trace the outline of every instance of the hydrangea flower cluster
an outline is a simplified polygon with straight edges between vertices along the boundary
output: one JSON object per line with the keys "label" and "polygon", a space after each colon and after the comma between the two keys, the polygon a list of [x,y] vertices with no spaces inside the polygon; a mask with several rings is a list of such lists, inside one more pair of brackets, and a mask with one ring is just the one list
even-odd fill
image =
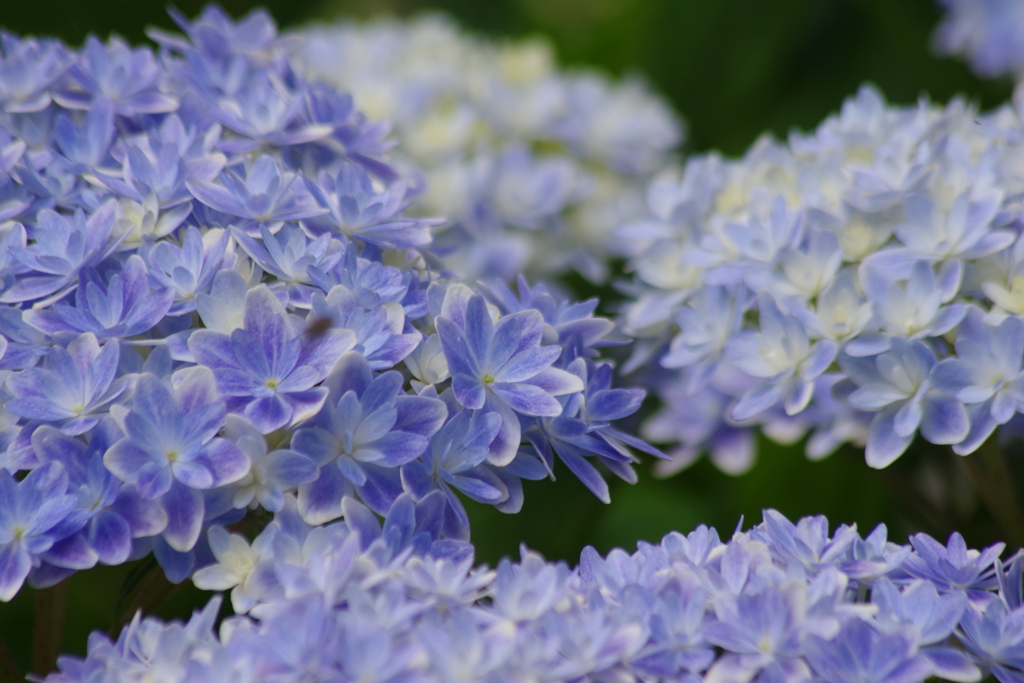
{"label": "hydrangea flower cluster", "polygon": [[903,453],[917,433],[934,444],[951,444],[957,453],[969,454],[1019,411],[1024,400],[1024,364],[1021,194],[1024,129],[1020,109],[1010,104],[983,115],[959,99],[942,108],[924,101],[912,107],[887,106],[878,92],[867,86],[811,134],[792,133],[785,144],[764,137],[740,160],[726,160],[715,154],[691,157],[677,174],[663,176],[649,186],[650,218],[619,227],[618,237],[632,248],[633,298],[623,316],[624,327],[645,340],[632,361],[635,366],[649,359],[678,373],[663,383],[664,408],[646,424],[644,435],[655,442],[678,443],[665,473],[685,466],[705,450],[725,471],[742,472],[754,461],[754,426],[780,442],[794,442],[809,433],[807,454],[821,459],[845,441],[865,446],[868,464],[883,468]]}
{"label": "hydrangea flower cluster", "polygon": [[405,215],[419,189],[384,160],[387,125],[366,120],[346,93],[298,77],[288,55],[295,40],[278,36],[272,20],[259,11],[236,23],[212,7],[194,22],[173,14],[186,36],[152,32],[160,51],[92,38],[77,52],[56,41],[3,35],[0,62],[0,601],[11,600],[26,579],[39,588],[53,585],[77,570],[136,559],[152,552],[174,583],[214,560],[204,529],[240,520],[248,509],[282,510],[289,499],[309,525],[336,521],[355,500],[384,515],[402,495],[433,502],[441,538],[468,539],[469,523],[462,496],[513,513],[523,505],[522,480],[549,477],[557,455],[605,501],[608,489],[594,463],[632,480],[633,448],[659,453],[610,425],[638,409],[644,391],[611,387],[611,367],[596,358],[613,323],[593,316],[596,301],[571,305],[520,279],[516,293],[503,284],[484,289],[441,278],[425,248],[439,221]]}
{"label": "hydrangea flower cluster", "polygon": [[1024,7],[1013,0],[939,0],[940,4],[947,8],[947,13],[934,36],[935,49],[942,54],[963,54],[976,74],[988,77],[1009,75],[1019,80],[1024,76],[1024,43],[1020,42],[1024,34]]}
{"label": "hydrangea flower cluster", "polygon": [[378,20],[367,23],[346,22],[302,30],[298,58],[307,73],[353,93],[368,114],[393,122],[397,136],[396,161],[423,174],[428,185],[412,206],[420,213],[448,216],[452,221],[436,242],[437,253],[444,254],[446,265],[465,277],[498,276],[507,280],[522,272],[541,278],[573,269],[595,282],[608,276],[608,256],[621,253],[610,234],[615,225],[644,216],[643,185],[666,164],[682,138],[682,127],[667,105],[634,79],[616,83],[593,71],[560,72],[554,63],[552,46],[540,40],[495,43],[467,35],[441,16],[425,16],[410,20]]}
{"label": "hydrangea flower cluster", "polygon": [[904,546],[888,542],[884,525],[862,538],[853,526],[840,526],[830,535],[825,517],[807,517],[794,524],[774,510],[765,511],[763,522],[723,543],[715,530],[701,526],[688,535],[672,532],[658,544],[641,543],[632,555],[618,548],[604,557],[588,546],[575,570],[523,548],[520,563],[503,560],[495,570],[473,566],[472,545],[440,539],[442,493],[436,492],[416,503],[406,493],[396,501],[383,526],[368,509],[347,498],[345,521],[318,528],[306,526],[290,496],[278,516],[253,542],[215,526],[208,531],[217,563],[195,573],[197,586],[229,593],[236,614],[214,627],[221,599],[216,597],[186,624],[137,617],[114,642],[99,632],[91,638],[87,658],[63,657],[49,683],[103,680],[225,681],[341,680],[376,681],[605,681],[911,683],[932,679],[969,682],[991,673],[1004,683],[1024,680],[1021,591],[1024,554],[1001,563],[1002,543],[980,551],[969,549],[955,532],[945,546],[923,533]]}

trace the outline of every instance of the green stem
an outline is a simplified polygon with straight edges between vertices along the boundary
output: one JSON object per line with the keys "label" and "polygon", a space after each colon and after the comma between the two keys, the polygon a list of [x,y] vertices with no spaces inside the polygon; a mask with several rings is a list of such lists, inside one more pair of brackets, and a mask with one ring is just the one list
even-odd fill
{"label": "green stem", "polygon": [[147,563],[140,567],[143,571],[142,575],[134,579],[130,588],[119,603],[115,613],[115,620],[111,630],[111,635],[116,638],[125,625],[131,622],[137,612],[141,610],[145,614],[150,614],[162,605],[181,588],[182,584],[174,584],[167,580],[162,569],[157,563]]}
{"label": "green stem", "polygon": [[18,683],[24,681],[24,679],[17,667],[3,638],[0,635],[0,683]]}
{"label": "green stem", "polygon": [[56,668],[56,661],[62,650],[69,581],[65,580],[52,587],[35,591],[34,621],[32,655],[32,671],[38,675],[44,676]]}
{"label": "green stem", "polygon": [[957,458],[962,464],[980,500],[989,511],[999,528],[1002,538],[1012,550],[1024,546],[1024,518],[1014,485],[1012,475],[1000,448],[997,438],[994,434],[972,455]]}

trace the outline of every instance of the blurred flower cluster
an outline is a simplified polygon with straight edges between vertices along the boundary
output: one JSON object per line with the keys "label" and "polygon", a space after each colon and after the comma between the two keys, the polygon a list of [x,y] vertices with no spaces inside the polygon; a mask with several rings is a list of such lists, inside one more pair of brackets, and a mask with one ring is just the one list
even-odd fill
{"label": "blurred flower cluster", "polygon": [[1019,80],[1024,77],[1024,5],[1014,0],[938,0],[939,4],[947,8],[947,13],[934,36],[935,47],[941,54],[964,54],[975,72],[982,76],[990,77],[1010,75]]}
{"label": "blurred flower cluster", "polygon": [[609,424],[637,410],[644,391],[612,388],[611,366],[595,360],[612,323],[592,316],[597,301],[571,305],[520,279],[517,293],[502,284],[477,289],[441,278],[422,251],[439,221],[404,215],[416,192],[385,159],[387,125],[367,121],[346,93],[297,77],[288,56],[294,40],[278,37],[272,19],[259,11],[236,23],[213,7],[194,22],[173,14],[185,36],[151,32],[160,52],[90,38],[79,52],[53,41],[3,35],[0,67],[0,600],[11,600],[27,578],[37,587],[51,586],[77,570],[155,555],[171,581],[179,582],[213,559],[203,529],[240,520],[250,508],[279,512],[292,492],[299,516],[314,526],[342,517],[345,501],[358,500],[383,515],[402,494],[435,501],[439,536],[466,540],[470,524],[460,496],[516,513],[523,501],[521,480],[548,477],[557,455],[606,502],[608,489],[593,463],[600,461],[618,476],[634,481],[632,447],[659,453]]}
{"label": "blurred flower cluster", "polygon": [[436,492],[416,503],[403,494],[383,524],[358,502],[347,500],[345,521],[318,528],[306,527],[290,498],[274,521],[251,543],[216,526],[208,532],[217,563],[195,574],[199,587],[229,591],[235,612],[215,629],[219,596],[186,624],[137,617],[113,642],[104,634],[93,634],[86,658],[63,657],[49,683],[119,680],[204,681],[604,681],[913,683],[932,678],[969,683],[990,672],[1005,683],[1024,679],[1024,639],[1020,627],[1024,555],[1001,563],[1002,543],[980,551],[968,549],[958,533],[944,546],[923,533],[904,547],[887,541],[884,525],[862,539],[855,527],[839,526],[830,538],[825,517],[807,517],[794,524],[770,509],[761,524],[722,543],[715,530],[701,526],[687,536],[672,532],[656,545],[641,543],[633,555],[616,548],[604,558],[588,546],[577,569],[549,562],[523,547],[521,561],[474,568],[472,545],[439,539],[441,494]]}
{"label": "blurred flower cluster", "polygon": [[610,233],[616,225],[644,216],[643,186],[654,173],[666,166],[682,138],[681,126],[669,108],[637,79],[614,82],[592,71],[559,71],[549,43],[535,39],[501,43],[469,36],[441,16],[426,16],[411,20],[378,20],[367,23],[346,22],[302,30],[297,58],[309,78],[320,78],[352,93],[370,116],[391,121],[398,139],[393,158],[404,167],[418,171],[426,180],[426,191],[417,197],[412,209],[424,214],[448,216],[452,221],[433,246],[449,267],[462,276],[511,278],[521,271],[533,277],[547,277],[573,269],[596,283],[608,276],[608,257],[621,254]]}
{"label": "blurred flower cluster", "polygon": [[940,107],[924,101],[909,107],[888,106],[877,91],[866,86],[810,134],[793,133],[785,143],[763,137],[741,159],[729,160],[712,153],[689,158],[683,170],[657,178],[648,188],[649,218],[621,226],[615,234],[631,251],[628,266],[635,276],[622,322],[628,331],[644,340],[631,361],[636,367],[650,360],[678,373],[660,383],[664,408],[645,424],[644,436],[654,441],[678,444],[662,473],[684,467],[705,450],[726,472],[745,472],[755,457],[754,427],[780,442],[793,443],[808,434],[807,454],[821,459],[846,441],[865,446],[868,464],[883,468],[903,453],[918,432],[931,443],[952,445],[955,452],[968,455],[1018,412],[1024,400],[1024,248],[1021,198],[1024,194],[1024,126],[1021,109],[1009,104],[983,115],[960,99]]}

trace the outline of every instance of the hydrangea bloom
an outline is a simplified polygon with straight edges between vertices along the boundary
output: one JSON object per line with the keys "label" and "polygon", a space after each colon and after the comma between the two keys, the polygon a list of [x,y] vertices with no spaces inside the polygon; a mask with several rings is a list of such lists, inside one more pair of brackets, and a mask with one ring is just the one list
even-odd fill
{"label": "hydrangea bloom", "polygon": [[990,77],[1003,75],[1024,76],[1024,48],[1019,40],[1024,33],[1024,8],[1011,0],[984,0],[980,2],[971,2],[967,0],[939,0],[949,11],[933,36],[936,49],[943,54],[964,54],[973,68],[979,75]]}
{"label": "hydrangea bloom", "polygon": [[387,511],[401,491],[397,468],[417,458],[426,450],[430,437],[439,429],[445,418],[445,406],[439,400],[421,396],[408,396],[402,391],[403,377],[395,370],[375,376],[366,360],[356,352],[341,357],[325,383],[328,392],[327,401],[306,427],[297,430],[293,439],[293,448],[313,461],[319,469],[319,477],[299,489],[299,508],[305,518],[313,523],[323,523],[341,516],[343,497],[354,487],[371,508],[381,513]]}
{"label": "hydrangea bloom", "polygon": [[[597,302],[573,305],[521,280],[517,294],[504,285],[474,288],[455,280],[435,253],[434,235],[442,221],[408,213],[425,188],[402,154],[388,158],[387,122],[367,120],[348,94],[301,76],[293,37],[279,37],[269,16],[259,11],[236,23],[213,6],[192,22],[172,12],[185,37],[152,31],[161,52],[90,38],[82,49],[3,34],[0,38],[0,377],[2,497],[0,501],[0,600],[10,600],[26,580],[36,587],[52,586],[77,570],[154,555],[171,581],[179,582],[219,557],[260,564],[217,531],[211,539],[203,531],[275,511],[294,518],[266,552],[309,557],[324,540],[322,532],[294,540],[294,527],[344,518],[366,530],[396,505],[421,519],[415,534],[394,538],[386,525],[388,562],[402,563],[427,529],[454,564],[424,563],[414,571],[423,590],[449,590],[458,601],[476,589],[459,581],[469,520],[454,490],[510,513],[523,506],[521,478],[543,478],[549,471],[537,456],[518,452],[563,413],[589,433],[570,435],[621,477],[631,480],[632,449],[653,450],[609,424],[637,409],[644,392],[613,389],[607,363],[592,387],[572,360],[593,364],[614,324],[593,314]],[[604,147],[589,137],[571,142],[579,152],[625,167],[631,183],[655,167],[675,140],[674,124],[658,105],[639,97],[660,132],[638,130],[588,114],[592,132],[619,130]],[[534,231],[566,207],[560,194],[546,198],[529,176],[534,162],[512,154],[500,171],[504,211],[519,210],[516,226]],[[581,117],[606,88],[577,93]],[[603,483],[595,469],[576,468],[596,492]],[[240,611],[261,588],[250,581],[237,600]],[[224,588],[229,575],[207,571],[199,575]],[[540,162],[561,179],[567,161]],[[631,142],[649,142],[644,153],[631,157]],[[279,584],[298,591],[298,576]]]}
{"label": "hydrangea bloom", "polygon": [[[577,568],[550,562],[523,547],[520,562],[503,560],[496,571],[473,566],[472,545],[438,538],[443,521],[431,499],[437,492],[414,504],[407,494],[397,500],[383,526],[354,500],[347,503],[345,521],[311,529],[298,519],[293,498],[253,542],[216,526],[208,532],[217,562],[195,574],[197,585],[230,592],[236,612],[213,631],[212,614],[221,606],[217,596],[187,624],[137,618],[114,642],[97,633],[85,658],[63,657],[49,683],[73,683],[94,676],[160,675],[169,680],[215,681],[231,672],[232,680],[249,682],[297,679],[312,673],[324,680],[344,680],[355,673],[370,680],[553,681],[603,680],[714,681],[800,681],[919,683],[929,679],[971,683],[989,672],[1005,683],[1024,677],[1020,628],[1021,555],[1004,565],[997,559],[1002,544],[980,553],[966,549],[956,533],[946,548],[922,534],[893,554],[893,561],[870,576],[858,573],[863,546],[884,537],[884,527],[862,540],[855,527],[840,526],[831,537],[824,517],[800,519],[795,525],[775,511],[766,511],[763,522],[723,543],[714,530],[702,526],[685,536],[673,531],[656,544],[640,542],[632,555],[618,548],[603,557],[592,548],[584,549]],[[971,558],[956,571],[963,588],[946,583],[954,576],[935,563],[958,563]]]}
{"label": "hydrangea bloom", "polygon": [[[149,500],[139,495],[135,487],[121,480],[104,466],[103,456],[107,449],[121,437],[121,432],[110,418],[100,428],[93,431],[88,445],[49,426],[42,426],[31,434],[33,447],[42,462],[59,462],[69,477],[68,491],[77,495],[76,515],[84,524],[77,539],[70,537],[61,542],[63,546],[72,546],[78,554],[108,565],[120,564],[131,556],[133,539],[149,537],[162,532],[168,526],[167,514],[158,501]],[[52,564],[56,559],[68,574],[81,567],[62,562],[50,553],[45,560]],[[51,568],[49,572],[54,582],[64,576]],[[83,540],[91,552],[83,551]]]}
{"label": "hydrangea bloom", "polygon": [[459,411],[434,435],[422,460],[414,460],[402,466],[401,474],[403,485],[418,499],[422,499],[435,489],[439,489],[445,494],[447,505],[444,529],[447,536],[468,540],[469,520],[463,505],[452,489],[458,490],[473,500],[492,504],[502,502],[508,498],[509,492],[498,476],[483,464],[489,455],[489,448],[501,429],[501,416],[494,411],[474,414],[470,411]]}
{"label": "hydrangea bloom", "polygon": [[[625,255],[634,274],[621,327],[640,339],[630,366],[654,359],[670,370],[663,409],[646,431],[680,440],[671,469],[709,447],[723,468],[738,473],[752,462],[752,426],[779,436],[813,430],[808,453],[821,458],[845,440],[864,441],[872,466],[891,463],[917,433],[967,454],[1019,410],[1023,302],[1019,112],[1006,108],[981,116],[961,103],[893,109],[867,88],[812,134],[758,143],[742,161],[704,155],[650,182],[645,219],[639,194],[681,136],[668,110],[636,84],[614,85],[591,74],[559,75],[537,42],[490,49],[464,40],[437,20],[308,31],[301,49],[261,12],[236,23],[213,7],[192,23],[173,13],[186,37],[151,32],[162,52],[92,38],[77,52],[52,42],[0,37],[0,362],[5,382],[0,482],[0,600],[10,600],[26,581],[44,588],[99,562],[115,564],[153,552],[170,580],[231,593],[235,613],[214,633],[219,597],[185,626],[137,616],[115,642],[97,634],[84,661],[66,657],[50,680],[279,681],[283,680],[824,681],[1024,680],[1022,554],[1001,563],[1002,543],[975,552],[955,532],[945,545],[921,533],[899,547],[881,526],[864,539],[852,525],[831,531],[823,516],[791,523],[775,510],[725,543],[707,527],[602,555],[587,547],[574,571],[523,549],[522,562],[475,568],[467,513],[458,495],[514,513],[523,504],[522,481],[552,474],[556,457],[606,503],[609,491],[595,463],[632,482],[635,451],[660,452],[610,424],[637,411],[644,391],[613,387],[612,365],[598,359],[614,323],[593,316],[597,302],[562,302],[543,285],[458,282],[451,271],[512,278],[522,267],[544,275],[572,267],[599,281],[607,254]],[[342,82],[367,106],[394,119],[399,140],[389,159],[386,123],[366,121],[349,96],[306,77]],[[229,526],[260,506],[277,514],[253,513],[253,541]],[[418,214],[453,216],[448,231]]]}
{"label": "hydrangea bloom", "polygon": [[171,547],[180,552],[192,550],[200,532],[204,514],[204,501],[200,491],[235,482],[248,473],[249,461],[234,443],[215,436],[224,423],[225,405],[220,402],[212,373],[205,367],[188,370],[173,393],[153,374],[145,373],[137,380],[130,409],[121,418],[125,436],[112,445],[103,456],[106,467],[123,481],[134,486],[142,497],[151,500],[159,499],[169,519],[163,535]]}
{"label": "hydrangea bloom", "polygon": [[140,256],[134,255],[126,260],[121,270],[110,275],[109,281],[104,283],[94,269],[83,269],[75,296],[75,306],[62,301],[55,303],[51,309],[26,311],[22,317],[26,322],[42,332],[55,338],[83,333],[91,333],[101,338],[133,337],[149,331],[168,314],[174,299],[174,291],[168,287],[151,290],[146,265]]}
{"label": "hydrangea bloom", "polygon": [[212,368],[221,395],[228,397],[227,405],[230,410],[241,412],[264,434],[310,417],[320,408],[327,395],[327,389],[314,387],[323,380],[334,361],[353,345],[352,334],[339,330],[328,330],[311,340],[292,325],[284,307],[269,289],[263,286],[250,289],[245,298],[243,326],[229,335],[199,329],[188,338],[189,349],[198,363]]}
{"label": "hydrangea bloom", "polygon": [[75,506],[75,497],[67,493],[68,477],[59,463],[51,463],[34,470],[23,480],[17,483],[7,470],[0,473],[0,494],[3,502],[0,513],[0,541],[2,545],[0,552],[0,599],[6,602],[16,595],[33,566],[40,564],[40,558],[58,542],[78,530],[73,527],[69,530],[65,521]]}
{"label": "hydrangea bloom", "polygon": [[578,377],[551,366],[562,353],[560,346],[540,346],[543,329],[543,317],[537,310],[523,311],[502,317],[494,324],[482,294],[474,294],[464,285],[456,285],[449,289],[445,297],[441,315],[436,320],[438,334],[452,378],[452,389],[457,400],[465,409],[495,411],[503,421],[499,433],[490,447],[490,461],[497,465],[505,465],[515,457],[521,437],[519,415],[557,417],[563,410],[555,396],[581,392],[584,386]]}
{"label": "hydrangea bloom", "polygon": [[[452,223],[437,241],[449,251],[445,262],[462,275],[512,278],[522,270],[541,277],[574,269],[595,282],[608,277],[608,256],[622,253],[610,234],[616,223],[643,217],[642,184],[669,162],[671,152],[683,139],[682,127],[666,105],[638,81],[613,82],[593,72],[562,73],[555,67],[551,46],[537,39],[493,45],[466,34],[439,15],[409,20],[378,20],[366,23],[345,22],[301,30],[297,59],[304,74],[352,92],[369,114],[392,121],[397,139],[393,155],[426,177],[425,191],[405,194],[417,214],[448,216]],[[324,223],[385,247],[411,243],[415,233],[400,224],[363,228],[361,224],[382,211],[367,204],[374,194],[346,178],[346,205],[309,221],[311,225]],[[375,199],[384,208],[400,197]]]}
{"label": "hydrangea bloom", "polygon": [[[616,233],[630,252],[629,267],[636,273],[621,325],[638,340],[630,367],[656,363],[675,372],[659,379],[665,406],[643,430],[651,438],[673,444],[674,466],[660,466],[663,473],[680,470],[706,450],[725,471],[741,472],[753,463],[752,428],[791,444],[809,431],[808,455],[819,459],[847,441],[866,447],[868,464],[883,468],[904,452],[918,430],[928,440],[968,455],[1019,411],[1015,390],[1023,353],[1009,340],[1024,308],[1020,303],[1020,180],[1014,169],[1023,134],[1019,115],[1010,105],[982,115],[959,99],[944,107],[925,102],[915,107],[888,107],[878,92],[866,86],[811,133],[793,133],[785,143],[763,138],[740,159],[728,160],[714,154],[691,157],[682,168],[662,174],[648,185],[649,218],[622,224]],[[985,12],[1001,3],[952,3]],[[733,459],[721,455],[732,445]]]}
{"label": "hydrangea bloom", "polygon": [[120,356],[119,347],[116,341],[108,342],[101,347],[93,334],[85,333],[72,339],[65,348],[56,348],[47,355],[44,368],[33,367],[8,377],[6,388],[12,399],[4,403],[6,412],[31,420],[40,420],[52,424],[59,424],[64,432],[74,435],[86,432],[98,423],[100,417],[108,411],[110,403],[123,394],[130,381],[125,377],[116,378]]}

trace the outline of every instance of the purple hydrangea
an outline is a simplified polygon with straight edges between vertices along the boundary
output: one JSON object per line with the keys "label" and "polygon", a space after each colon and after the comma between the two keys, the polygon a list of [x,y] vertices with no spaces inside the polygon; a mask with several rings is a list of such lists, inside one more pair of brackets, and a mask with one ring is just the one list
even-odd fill
{"label": "purple hydrangea", "polygon": [[75,435],[90,430],[110,408],[110,404],[128,388],[130,378],[117,376],[121,348],[115,339],[100,346],[95,334],[85,333],[71,340],[66,349],[55,348],[47,356],[43,367],[28,369],[7,378],[6,389],[13,398],[5,403],[6,412],[28,419],[58,425],[66,434]]}
{"label": "purple hydrangea", "polygon": [[[473,566],[472,545],[437,538],[443,493],[435,491],[416,502],[406,493],[395,501],[384,522],[351,498],[344,503],[345,519],[325,527],[309,528],[296,513],[293,497],[253,541],[215,525],[209,533],[214,562],[195,574],[197,586],[230,591],[236,615],[225,619],[215,637],[211,614],[221,606],[218,595],[184,627],[137,619],[123,631],[117,644],[95,634],[86,659],[64,658],[48,681],[66,683],[88,680],[91,672],[187,674],[190,680],[223,680],[226,671],[245,680],[297,678],[313,673],[330,681],[357,674],[375,680],[582,680],[749,681],[922,683],[926,680],[977,681],[990,672],[1002,683],[1018,681],[1022,670],[1019,602],[1006,587],[1020,579],[1020,561],[1001,571],[1005,583],[972,606],[963,593],[941,593],[928,578],[906,582],[881,577],[862,584],[839,570],[850,556],[849,530],[837,534],[834,553],[814,576],[802,571],[804,561],[786,552],[762,523],[722,544],[713,528],[700,527],[687,536],[673,532],[656,544],[640,543],[633,554],[616,548],[604,556],[586,547],[576,568],[547,560],[523,547],[520,561],[502,560],[496,571]],[[777,523],[829,537],[824,518],[789,521],[772,512]],[[898,561],[886,573],[894,579],[902,576]]]}
{"label": "purple hydrangea", "polygon": [[234,443],[216,436],[223,424],[226,408],[219,398],[213,374],[209,369],[201,367],[190,370],[173,392],[156,375],[144,374],[137,380],[130,410],[122,418],[125,436],[111,446],[103,456],[106,467],[123,481],[134,486],[144,499],[159,501],[167,516],[167,525],[161,534],[167,543],[177,552],[187,552],[194,547],[202,527],[205,506],[202,491],[238,481],[249,471],[249,460]]}
{"label": "purple hydrangea", "polygon": [[295,327],[279,300],[265,286],[250,289],[245,298],[244,325],[229,335],[200,329],[188,339],[188,347],[196,361],[212,369],[220,392],[225,397],[228,410],[243,413],[261,432],[266,433],[311,417],[319,410],[327,396],[327,389],[318,386],[335,362],[354,342],[352,333],[341,330],[330,330],[312,340]]}
{"label": "purple hydrangea", "polygon": [[[310,529],[301,518],[325,524],[343,516],[367,541],[358,547],[395,571],[412,555],[431,547],[432,559],[408,569],[420,591],[450,590],[451,605],[480,590],[488,573],[464,577],[469,568],[468,517],[456,490],[510,513],[523,506],[522,478],[543,479],[545,463],[519,446],[534,417],[555,417],[575,394],[570,410],[588,425],[604,456],[631,462],[624,445],[644,446],[604,422],[636,408],[638,392],[601,409],[611,371],[584,396],[584,378],[555,366],[556,359],[596,358],[613,325],[593,315],[597,301],[571,304],[521,282],[518,299],[496,284],[478,293],[457,281],[430,245],[441,222],[409,209],[425,191],[424,179],[399,158],[387,160],[389,123],[365,118],[352,95],[308,78],[294,59],[296,38],[280,35],[268,14],[259,11],[238,22],[212,7],[193,23],[171,11],[186,37],[150,31],[160,50],[89,38],[80,50],[52,41],[0,36],[0,394],[0,463],[21,490],[43,476],[74,504],[25,554],[17,550],[7,594],[13,595],[26,578],[36,587],[53,586],[78,570],[153,556],[173,583],[212,562],[236,556],[217,529],[237,522],[263,524],[265,511],[280,513],[280,538],[266,545],[273,557],[312,558],[335,531]],[[504,373],[503,397],[487,410],[465,395],[462,373],[453,392],[436,321],[464,324],[469,299],[499,316],[497,343],[522,347],[494,366],[483,356],[480,371]],[[324,576],[274,568],[274,595],[307,593]],[[516,188],[532,187],[544,210],[543,183],[514,172],[503,182],[504,213],[515,214]],[[28,526],[35,509],[0,500],[0,515]],[[546,219],[529,209],[521,222],[534,230]],[[382,530],[371,519],[396,508]]]}
{"label": "purple hydrangea", "polygon": [[76,499],[67,492],[68,478],[60,463],[50,463],[34,470],[23,480],[18,482],[5,470],[0,470],[0,601],[8,602],[16,595],[33,566],[40,562],[39,556],[51,549],[53,545],[78,529],[67,529],[64,523],[75,507]]}
{"label": "purple hydrangea", "polygon": [[295,451],[311,458],[320,470],[318,479],[299,488],[299,511],[309,523],[321,524],[341,516],[343,497],[354,492],[372,509],[383,515],[402,491],[398,468],[415,459],[427,449],[430,437],[440,429],[447,415],[445,404],[434,398],[403,395],[401,374],[394,370],[375,376],[366,360],[357,353],[351,352],[341,357],[325,383],[325,390],[330,392],[322,408],[305,427],[296,431],[292,446]]}
{"label": "purple hydrangea", "polygon": [[452,389],[463,408],[474,410],[484,409],[498,413],[502,420],[502,427],[490,450],[490,462],[500,466],[508,463],[515,456],[521,436],[521,427],[516,413],[528,416],[558,416],[563,410],[556,396],[583,391],[583,383],[577,376],[551,366],[563,352],[559,346],[540,346],[544,321],[539,312],[525,311],[505,316],[494,322],[483,297],[458,284],[447,291],[441,316],[436,321],[439,336],[452,378]]}

